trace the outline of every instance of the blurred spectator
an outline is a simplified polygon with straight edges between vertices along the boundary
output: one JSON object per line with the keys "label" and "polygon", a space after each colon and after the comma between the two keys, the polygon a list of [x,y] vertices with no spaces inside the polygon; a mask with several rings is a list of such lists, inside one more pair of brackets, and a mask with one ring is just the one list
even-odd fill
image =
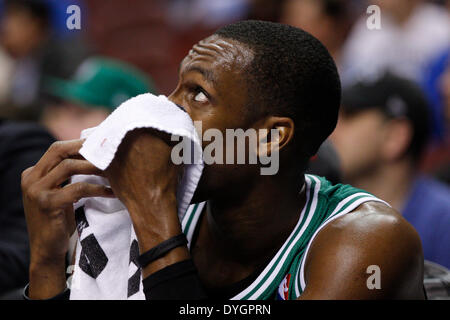
{"label": "blurred spectator", "polygon": [[249,0],[174,0],[169,7],[168,16],[171,24],[180,28],[188,28],[194,25],[202,25],[207,28],[214,28],[245,18],[248,12],[249,6]]}
{"label": "blurred spectator", "polygon": [[416,229],[421,237],[425,259],[450,267],[450,190],[447,186],[422,175],[418,174],[418,165],[427,141],[428,125],[428,111],[425,99],[419,87],[409,81],[387,74],[373,82],[359,83],[343,91],[342,109],[338,124],[332,138],[341,160],[344,182],[368,191],[388,202],[404,216]]}
{"label": "blurred spectator", "polygon": [[42,75],[51,75],[64,78],[70,77],[79,63],[88,56],[89,51],[78,38],[55,38],[51,26],[51,8],[48,1],[42,0],[6,0],[4,4],[4,10],[1,22],[1,45],[13,60],[14,65],[10,82],[10,92],[7,101],[0,105],[0,116],[12,119],[19,119],[36,120],[39,116],[42,104],[41,95]]}
{"label": "blurred spectator", "polygon": [[434,138],[430,146],[422,165],[423,170],[432,174],[442,181],[450,185],[450,48],[435,61],[430,67],[427,73],[428,77],[425,80],[424,86],[432,106],[434,118]]}
{"label": "blurred spectator", "polygon": [[58,140],[78,139],[83,129],[96,126],[104,120],[112,110],[126,100],[140,94],[150,92],[155,93],[153,86],[147,76],[128,64],[101,57],[91,57],[82,63],[77,71],[73,80],[66,80],[49,77],[45,79],[44,91],[54,97],[62,99],[58,102],[48,105],[45,109],[42,116],[42,122]]}
{"label": "blurred spectator", "polygon": [[368,14],[363,14],[355,25],[350,35],[342,56],[343,70],[342,76],[344,83],[361,80],[372,77],[376,77],[387,70],[406,78],[419,82],[422,76],[424,67],[441,52],[450,45],[450,21],[449,14],[445,7],[427,2],[423,0],[378,0],[371,3],[381,7],[381,29],[369,30],[366,24],[368,18]]}
{"label": "blurred spectator", "polygon": [[28,281],[29,252],[28,237],[22,201],[21,186],[21,172],[27,168],[35,165],[54,140],[44,129],[36,124],[28,123],[16,123],[0,119],[0,203],[2,204],[0,212],[0,296],[15,289],[22,288]]}
{"label": "blurred spectator", "polygon": [[352,16],[350,8],[350,2],[347,0],[287,0],[284,4],[281,17],[280,22],[301,28],[313,35],[323,43],[331,54],[338,65],[340,60],[341,50],[349,32],[352,22]]}
{"label": "blurred spectator", "polygon": [[426,66],[421,84],[428,99],[432,117],[432,132],[431,132],[434,143],[440,143],[445,139],[446,131],[445,102],[445,88],[443,87],[442,78],[444,78],[444,74],[450,63],[450,46],[442,52]]}
{"label": "blurred spectator", "polygon": [[260,20],[278,22],[280,21],[282,14],[284,3],[287,0],[249,0],[250,5],[249,8],[248,15],[246,19]]}
{"label": "blurred spectator", "polygon": [[438,164],[438,168],[436,172],[439,177],[450,185],[450,60],[449,58],[446,70],[442,77],[440,79],[440,83],[442,90],[443,95],[444,113],[446,121],[446,131],[444,143],[442,145],[442,159],[440,164]]}
{"label": "blurred spectator", "polygon": [[447,61],[448,61],[446,70],[440,80],[440,87],[441,85],[443,95],[444,113],[446,120],[447,125],[448,123],[447,130],[447,136],[450,132],[450,58],[449,56]]}

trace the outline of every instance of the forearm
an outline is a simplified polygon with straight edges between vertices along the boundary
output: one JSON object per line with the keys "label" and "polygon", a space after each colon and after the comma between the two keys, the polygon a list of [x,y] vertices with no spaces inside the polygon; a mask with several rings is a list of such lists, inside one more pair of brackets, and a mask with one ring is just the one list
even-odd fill
{"label": "forearm", "polygon": [[[142,271],[143,281],[143,290],[147,300],[207,299],[207,297],[202,287],[200,279],[198,275],[197,269],[191,258],[187,247],[183,245],[170,250],[166,254],[144,266]],[[135,228],[140,248],[140,253],[142,254],[156,247],[165,241],[181,234],[182,232],[178,216],[175,196],[171,196],[164,192],[162,197],[149,197],[144,201],[142,200],[138,203],[145,203],[146,206],[134,204],[128,204],[127,206],[133,219],[133,223]]]}
{"label": "forearm", "polygon": [[[149,292],[154,298],[156,294],[159,299],[166,299],[189,298],[191,293],[189,287],[192,282],[186,285],[187,290],[182,293],[176,291],[177,284],[170,280],[181,279],[186,275],[181,267],[173,272],[177,264],[183,266],[182,261],[191,261],[189,251],[179,238],[173,238],[183,233],[178,216],[176,193],[183,167],[174,165],[171,159],[171,143],[168,135],[157,131],[145,129],[146,130],[136,130],[127,134],[112,162],[105,171],[108,180],[114,193],[126,206],[130,215],[139,245],[142,272],[146,294]],[[200,284],[194,265],[195,275],[194,280]],[[162,275],[163,281],[157,275]]]}
{"label": "forearm", "polygon": [[[154,204],[149,205],[149,201],[141,201],[146,205],[132,204],[128,204],[127,206],[133,219],[133,223],[139,244],[140,255],[155,247],[164,241],[182,233],[181,226],[177,214],[176,198],[172,197],[164,197],[150,201]],[[181,246],[173,249],[163,256],[145,266],[142,271],[144,278],[166,267],[185,260],[190,259],[190,254],[186,246]]]}
{"label": "forearm", "polygon": [[29,276],[30,276],[29,291],[28,295],[30,299],[39,300],[52,298],[64,291],[66,287],[65,266],[65,262],[64,258],[55,259],[51,262],[37,261],[31,261]]}

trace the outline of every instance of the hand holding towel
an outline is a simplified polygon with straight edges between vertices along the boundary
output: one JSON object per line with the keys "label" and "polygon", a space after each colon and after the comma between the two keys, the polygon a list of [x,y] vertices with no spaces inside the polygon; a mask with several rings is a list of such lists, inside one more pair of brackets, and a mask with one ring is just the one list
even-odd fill
{"label": "hand holding towel", "polygon": [[[137,265],[139,250],[137,241],[127,209],[118,199],[88,198],[75,203],[75,213],[79,238],[76,252],[75,271],[72,278],[71,299],[144,299],[141,281],[141,272]],[[181,221],[190,203],[202,173],[203,167],[201,143],[192,120],[183,108],[171,102],[164,96],[157,96],[150,94],[143,94],[126,101],[120,106],[103,122],[97,127],[83,131],[82,138],[87,138],[79,152],[86,159],[100,169],[105,170],[113,159],[120,144],[128,132],[138,128],[151,128],[183,138],[191,148],[193,157],[191,163],[184,164],[185,170],[177,191],[178,214]],[[79,175],[72,178],[72,182],[86,181],[108,185],[108,181],[100,177]]]}

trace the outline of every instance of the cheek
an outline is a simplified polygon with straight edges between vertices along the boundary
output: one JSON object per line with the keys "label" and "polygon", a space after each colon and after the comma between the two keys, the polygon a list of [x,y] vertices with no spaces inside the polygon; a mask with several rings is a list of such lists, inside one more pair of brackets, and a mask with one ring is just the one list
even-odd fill
{"label": "cheek", "polygon": [[378,133],[372,125],[368,123],[348,123],[340,122],[331,137],[331,139],[338,152],[344,172],[348,172],[348,171],[372,161],[377,155],[378,146],[380,137]]}

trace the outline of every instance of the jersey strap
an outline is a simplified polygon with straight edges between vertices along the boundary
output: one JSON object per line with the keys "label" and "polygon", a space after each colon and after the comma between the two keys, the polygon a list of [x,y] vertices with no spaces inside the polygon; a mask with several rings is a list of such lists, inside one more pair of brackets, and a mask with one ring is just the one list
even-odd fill
{"label": "jersey strap", "polygon": [[[325,187],[322,191],[322,196],[327,196],[328,200],[328,205],[325,200],[321,202],[326,208],[327,213],[324,216],[326,217],[318,227],[314,231],[307,244],[306,248],[297,252],[297,256],[293,261],[288,274],[291,274],[288,285],[288,299],[297,299],[305,289],[306,285],[304,270],[305,272],[305,262],[312,243],[319,232],[327,225],[336,219],[354,210],[363,203],[371,201],[380,202],[389,206],[389,204],[367,192],[352,187],[347,185],[340,185],[340,188],[338,192],[333,194],[333,190],[329,190]],[[311,179],[322,179],[318,177],[310,175]],[[334,186],[329,189],[336,187]]]}
{"label": "jersey strap", "polygon": [[188,247],[189,249],[192,241],[192,239],[193,235],[197,225],[197,223],[200,217],[204,207],[206,204],[206,202],[200,202],[202,203],[193,204],[189,206],[184,217],[181,222],[181,225],[183,233],[185,234],[188,241]]}

